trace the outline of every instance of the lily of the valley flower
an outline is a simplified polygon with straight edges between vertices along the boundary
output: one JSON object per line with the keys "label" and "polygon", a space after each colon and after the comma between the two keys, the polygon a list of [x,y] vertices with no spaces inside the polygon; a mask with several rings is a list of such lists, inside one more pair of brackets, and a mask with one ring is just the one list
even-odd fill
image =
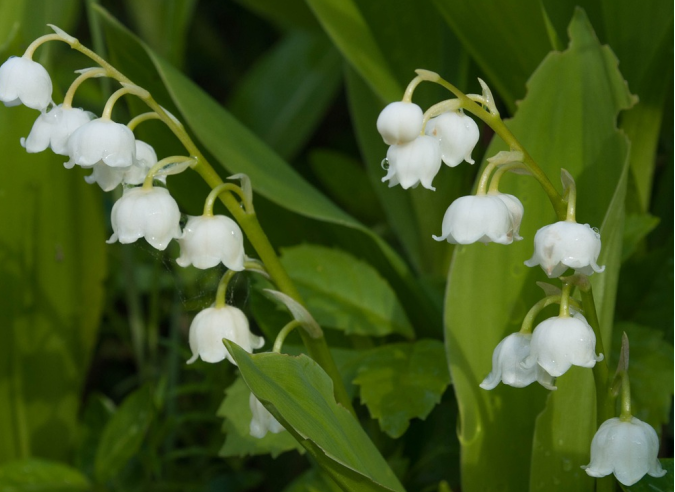
{"label": "lily of the valley flower", "polygon": [[[135,143],[136,149],[136,157],[132,165],[126,168],[112,167],[105,164],[101,161],[97,162],[92,168],[92,174],[84,178],[87,183],[92,184],[96,183],[100,186],[102,190],[107,192],[112,190],[122,183],[129,185],[138,185],[144,182],[146,176],[149,171],[157,162],[157,157],[153,148],[148,144],[137,139]],[[154,178],[164,183],[166,182],[166,176],[162,176]]]}
{"label": "lily of the valley flower", "polygon": [[646,474],[655,477],[663,477],[667,472],[662,467],[657,457],[659,446],[658,436],[652,426],[632,416],[629,421],[618,418],[612,418],[604,422],[600,427],[593,438],[591,445],[591,460],[589,465],[582,467],[590,477],[602,477],[613,473],[618,481],[627,486],[632,485],[638,481]]}
{"label": "lily of the valley flower", "polygon": [[425,130],[426,134],[435,137],[440,141],[441,156],[444,163],[450,167],[454,167],[458,165],[463,161],[474,164],[471,154],[478,141],[480,135],[478,127],[474,120],[460,111],[450,111],[430,120],[427,124]]}
{"label": "lily of the valley flower", "polygon": [[15,106],[21,104],[31,108],[43,111],[51,104],[52,84],[49,74],[42,65],[26,57],[10,57],[0,68],[0,100],[7,106]]}
{"label": "lily of the valley flower", "polygon": [[498,193],[489,193],[485,195],[473,195],[461,197],[455,200],[446,211],[442,224],[442,236],[432,236],[437,241],[445,240],[453,244],[470,244],[479,241],[484,243],[493,242],[501,244],[510,244],[515,240],[522,239],[518,234],[523,212],[522,204],[515,196]]}
{"label": "lily of the valley flower", "polygon": [[183,236],[178,241],[181,247],[181,255],[176,261],[182,267],[193,265],[198,268],[205,269],[213,267],[222,262],[229,269],[239,271],[244,269],[244,256],[243,234],[237,223],[228,217],[221,215],[207,216],[189,217],[188,221],[184,228]]}
{"label": "lily of the valley flower", "polygon": [[569,221],[562,221],[542,227],[537,232],[534,239],[534,253],[531,259],[525,261],[525,265],[531,267],[540,265],[549,278],[559,277],[569,268],[573,268],[576,272],[588,275],[604,271],[604,267],[598,266],[597,261],[601,248],[600,235],[587,224],[580,224]]}
{"label": "lily of the valley flower", "polygon": [[67,168],[72,168],[75,164],[84,167],[92,167],[99,162],[114,167],[124,168],[132,165],[136,156],[136,146],[134,133],[126,126],[107,119],[100,118],[91,121],[83,125],[73,132],[68,141],[68,153],[70,160],[63,165]]}
{"label": "lily of the valley flower", "polygon": [[522,367],[521,362],[530,355],[531,334],[513,333],[502,340],[494,350],[492,358],[492,370],[479,386],[484,389],[492,390],[501,382],[507,385],[519,388],[527,386],[536,381],[549,390],[557,389],[553,384],[554,378],[537,364],[527,368]]}
{"label": "lily of the valley flower", "polygon": [[181,237],[180,222],[180,212],[177,204],[166,188],[152,187],[147,189],[143,187],[124,189],[124,194],[113,206],[111,217],[112,226],[114,233],[107,242],[111,243],[118,241],[123,244],[132,243],[144,236],[148,243],[159,250],[164,250],[172,239]]}
{"label": "lily of the valley flower", "polygon": [[401,145],[412,141],[420,134],[423,124],[423,112],[419,106],[410,102],[399,101],[388,104],[380,114],[377,121],[377,128],[385,143],[389,145]]}
{"label": "lily of the valley flower", "polygon": [[206,362],[214,363],[222,361],[226,358],[236,366],[236,363],[221,340],[226,339],[234,342],[249,353],[254,349],[261,348],[264,344],[264,339],[250,332],[248,320],[242,311],[235,307],[226,305],[222,307],[213,307],[202,310],[194,319],[190,327],[189,336],[189,344],[193,355],[186,363],[191,364],[199,358]]}
{"label": "lily of the valley flower", "polygon": [[268,410],[263,405],[251,392],[249,400],[249,405],[252,412],[252,418],[249,429],[252,436],[261,439],[269,432],[276,434],[285,430],[284,428]]}
{"label": "lily of the valley flower", "polygon": [[595,352],[596,338],[592,328],[580,313],[576,313],[571,317],[553,317],[545,320],[536,327],[533,333],[530,348],[530,354],[522,363],[524,369],[530,369],[537,364],[554,377],[558,377],[564,374],[573,365],[589,368],[594,367],[597,361],[603,361],[604,354],[596,356]]}
{"label": "lily of the valley flower", "polygon": [[387,160],[389,164],[388,173],[382,180],[384,182],[389,181],[389,187],[399,184],[405,189],[416,186],[421,183],[427,189],[435,190],[431,183],[441,167],[441,161],[439,143],[437,139],[427,136],[418,136],[415,140],[399,145],[391,145],[387,153]]}
{"label": "lily of the valley flower", "polygon": [[27,138],[21,142],[28,153],[35,153],[44,151],[49,147],[54,153],[66,156],[68,155],[67,144],[69,138],[72,133],[80,127],[96,117],[93,113],[77,108],[63,108],[61,104],[54,107],[47,112],[40,114],[36,120]]}

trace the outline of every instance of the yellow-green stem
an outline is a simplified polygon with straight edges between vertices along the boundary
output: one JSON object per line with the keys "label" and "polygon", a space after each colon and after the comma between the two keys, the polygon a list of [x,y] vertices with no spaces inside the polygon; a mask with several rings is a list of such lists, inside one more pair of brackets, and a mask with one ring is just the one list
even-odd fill
{"label": "yellow-green stem", "polygon": [[424,80],[422,77],[417,76],[409,83],[404,93],[402,100],[402,102],[411,102],[414,91],[419,84]]}
{"label": "yellow-green stem", "polygon": [[215,202],[219,195],[225,191],[235,192],[240,198],[244,204],[246,210],[249,211],[249,205],[245,196],[241,188],[233,183],[224,183],[217,186],[210,192],[205,201],[203,215],[209,217],[213,216],[213,209]]}
{"label": "yellow-green stem", "polygon": [[570,295],[572,288],[572,284],[567,282],[563,284],[560,306],[559,317],[566,318],[570,316],[569,303],[570,305]]}
{"label": "yellow-green stem", "polygon": [[287,324],[281,329],[276,338],[273,347],[272,351],[276,353],[280,353],[281,349],[286,338],[296,327],[302,326],[301,322],[297,320],[293,320]]}
{"label": "yellow-green stem", "polygon": [[102,113],[101,119],[110,120],[112,115],[112,111],[117,100],[124,95],[128,94],[132,92],[129,88],[125,87],[119,89],[110,96],[106,103]]}
{"label": "yellow-green stem", "polygon": [[[523,320],[519,333],[524,334],[528,334],[532,333],[532,326],[536,317],[543,309],[552,304],[559,304],[561,301],[562,295],[555,295],[551,296],[547,296],[536,303],[528,312]],[[581,308],[576,302],[575,300],[570,298],[569,302],[575,309],[580,310]]]}
{"label": "yellow-green stem", "polygon": [[566,221],[572,222],[576,222],[576,186],[573,180],[569,185],[567,195],[567,202]]}
{"label": "yellow-green stem", "polygon": [[488,184],[490,176],[497,165],[496,163],[489,162],[485,167],[480,177],[479,182],[476,193],[477,196],[484,195],[486,194]]}
{"label": "yellow-green stem", "polygon": [[621,402],[621,408],[620,419],[623,421],[630,421],[632,416],[631,409],[631,399],[630,384],[628,374],[626,370],[622,374]]}
{"label": "yellow-green stem", "polygon": [[152,184],[155,174],[161,170],[161,169],[170,164],[177,163],[186,162],[191,160],[196,161],[197,160],[191,157],[181,156],[171,156],[163,159],[157,162],[148,172],[145,179],[143,184],[143,188],[147,190],[152,188]]}
{"label": "yellow-green stem", "polygon": [[514,169],[520,169],[524,168],[523,164],[514,162],[515,163],[506,164],[502,165],[496,170],[491,179],[488,191],[490,193],[498,193],[498,189],[500,181],[504,174]]}
{"label": "yellow-green stem", "polygon": [[157,120],[161,119],[159,115],[156,112],[152,111],[151,112],[147,112],[136,116],[130,120],[127,126],[130,130],[134,131],[139,124],[153,119]]}
{"label": "yellow-green stem", "polygon": [[62,106],[64,109],[68,109],[72,107],[72,102],[76,91],[82,83],[86,80],[90,78],[105,76],[106,74],[106,70],[102,68],[95,68],[86,71],[78,76],[72,83],[65,94],[64,99]]}
{"label": "yellow-green stem", "polygon": [[229,270],[222,276],[218,286],[216,295],[215,306],[217,308],[222,308],[226,306],[226,296],[227,288],[231,279],[237,272],[233,270]]}

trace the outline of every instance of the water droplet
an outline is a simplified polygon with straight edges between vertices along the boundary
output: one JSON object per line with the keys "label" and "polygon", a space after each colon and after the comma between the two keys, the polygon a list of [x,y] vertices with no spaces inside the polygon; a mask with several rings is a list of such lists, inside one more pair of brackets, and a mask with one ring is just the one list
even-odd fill
{"label": "water droplet", "polygon": [[572,469],[572,463],[570,459],[565,458],[561,461],[563,461],[563,470],[567,472],[571,471]]}
{"label": "water droplet", "polygon": [[389,167],[389,162],[387,158],[384,158],[381,162],[381,166],[383,170],[388,171]]}

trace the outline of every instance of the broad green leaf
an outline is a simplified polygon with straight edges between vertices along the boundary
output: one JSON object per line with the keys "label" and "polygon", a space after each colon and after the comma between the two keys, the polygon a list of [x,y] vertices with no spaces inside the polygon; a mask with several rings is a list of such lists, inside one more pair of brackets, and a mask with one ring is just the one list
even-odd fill
{"label": "broad green leaf", "polygon": [[487,76],[486,81],[500,97],[512,113],[515,109],[515,102],[525,95],[525,82],[546,55],[551,46],[538,0],[524,0],[514,3],[496,3],[489,0],[476,0],[469,2],[458,0],[433,0],[436,6],[464,47]]}
{"label": "broad green leaf", "polygon": [[412,338],[414,333],[404,311],[389,284],[368,264],[342,251],[315,245],[301,245],[283,250],[281,259],[282,263],[306,300],[307,307],[320,325],[344,330],[346,334],[353,334],[369,336],[381,336],[396,333]]}
{"label": "broad green leaf", "polygon": [[383,102],[387,103],[402,98],[403,88],[398,82],[375,39],[371,30],[354,0],[306,0],[326,32],[331,38],[333,42],[353,68],[358,72]]}
{"label": "broad green leaf", "polygon": [[342,489],[335,484],[326,474],[317,469],[310,469],[299,477],[286,487],[283,490],[283,492],[340,492]]}
{"label": "broad green leaf", "polygon": [[631,486],[625,486],[620,484],[622,489],[627,492],[673,492],[673,473],[675,473],[673,463],[673,458],[667,459],[660,459],[661,464],[663,469],[668,471],[665,476],[657,478],[646,475],[639,481],[635,484]]}
{"label": "broad green leaf", "polygon": [[631,384],[632,411],[634,416],[648,423],[659,432],[663,425],[668,423],[670,414],[673,391],[673,345],[663,338],[663,332],[633,323],[618,323],[615,328],[615,335],[613,341],[613,348],[614,360],[619,357],[621,333],[625,332],[629,338],[630,354],[629,368],[628,372]]}
{"label": "broad green leaf", "polygon": [[133,23],[142,38],[158,53],[176,66],[182,66],[184,60],[185,46],[188,29],[197,1],[193,0],[146,0],[142,1],[126,0],[125,5]]}
{"label": "broad green leaf", "polygon": [[444,350],[442,343],[435,340],[422,340],[409,344],[403,343],[391,344],[369,351],[360,359],[358,371],[354,383],[360,386],[360,399],[368,408],[372,417],[377,418],[383,431],[395,438],[401,437],[409,427],[409,421],[413,418],[425,419],[431,411],[440,401],[442,395],[450,381]]}
{"label": "broad green leaf", "polygon": [[366,173],[358,162],[346,154],[327,149],[316,149],[311,151],[309,158],[311,169],[328,193],[344,210],[367,223],[375,223],[384,219],[384,213]]}
{"label": "broad green leaf", "polygon": [[[3,104],[0,108],[0,139],[4,156],[0,164],[0,205],[5,211],[0,218],[0,334],[0,434],[0,461],[38,456],[48,459],[67,460],[72,454],[81,392],[95,341],[103,300],[102,285],[106,270],[105,241],[105,224],[98,190],[85,184],[81,170],[66,171],[62,166],[65,159],[48,151],[38,154],[27,154],[18,141],[27,135],[39,113],[24,107],[7,108]],[[16,25],[12,41],[0,55],[1,61],[11,55],[21,55],[35,26],[26,22],[27,14],[23,11],[25,23]],[[24,8],[36,8],[34,3],[27,1]],[[59,15],[54,15],[52,22],[65,20]],[[45,21],[41,12],[34,20]],[[8,33],[0,33],[3,43]]]}
{"label": "broad green leaf", "polygon": [[95,461],[96,451],[105,426],[114,413],[115,409],[114,403],[107,397],[99,393],[93,393],[88,397],[81,414],[79,423],[78,436],[74,461],[75,466],[89,477],[93,477],[95,473]]}
{"label": "broad green leaf", "polygon": [[104,428],[96,451],[95,464],[95,476],[99,482],[104,483],[117,475],[132,458],[136,455],[142,444],[155,412],[152,394],[149,386],[143,386],[125,398],[123,402]]}
{"label": "broad green leaf", "polygon": [[225,344],[237,363],[245,382],[261,402],[301,443],[318,461],[320,465],[344,490],[381,491],[388,490],[403,491],[402,487],[382,456],[354,417],[334,400],[332,383],[328,375],[311,359],[303,355],[296,357],[273,353],[250,355],[235,344],[225,340]]}
{"label": "broad green leaf", "polygon": [[304,449],[288,432],[282,431],[281,433],[275,434],[269,432],[261,439],[251,436],[249,430],[252,414],[249,404],[250,391],[242,379],[238,378],[226,391],[226,396],[218,410],[217,415],[225,419],[222,429],[226,436],[226,440],[219,453],[222,457],[239,456],[244,457],[250,455],[271,454],[273,458],[286,451],[297,450],[304,453]]}
{"label": "broad green leaf", "polygon": [[622,261],[627,260],[633,254],[640,243],[646,236],[658,226],[660,219],[647,213],[645,214],[633,214],[626,216],[622,252]]}
{"label": "broad green leaf", "polygon": [[[525,490],[543,483],[551,484],[554,478],[571,490],[581,490],[593,481],[577,484],[583,477],[562,470],[583,464],[594,429],[593,382],[590,370],[581,371],[579,383],[572,384],[576,371],[559,378],[557,392],[549,397],[547,415],[539,419],[535,430],[535,417],[542,410],[547,392],[539,386],[517,389],[501,385],[488,393],[477,386],[490,371],[493,348],[508,334],[518,330],[526,311],[543,296],[534,281],[546,278],[540,269],[528,269],[522,263],[532,255],[532,239],[537,229],[556,220],[547,198],[533,179],[513,175],[502,180],[501,190],[518,196],[526,209],[521,234],[526,240],[504,247],[496,244],[456,247],[448,279],[449,285],[446,297],[446,345],[454,387],[460,410],[463,490]],[[577,217],[580,222],[603,228],[603,261],[607,266],[605,273],[592,277],[605,341],[609,343],[614,292],[620,256],[622,215],[628,145],[624,137],[615,130],[618,111],[631,105],[632,99],[616,67],[616,61],[609,50],[599,45],[583,13],[579,10],[571,26],[572,42],[568,51],[550,53],[528,82],[528,92],[515,117],[506,124],[547,174],[556,182],[563,166],[575,177],[578,192]],[[545,434],[551,429],[550,419],[556,420],[556,431],[567,435],[562,445]],[[507,148],[496,137],[486,156]],[[568,414],[558,415],[556,409],[566,402],[574,402]],[[533,439],[547,448],[535,444],[530,483],[530,457]],[[492,473],[484,473],[484,463],[491,463]]]}
{"label": "broad green leaf", "polygon": [[321,30],[316,19],[304,0],[286,0],[282,3],[277,0],[238,0],[236,1],[248,9],[273,23],[285,28],[297,28],[311,30]]}
{"label": "broad green leaf", "polygon": [[342,63],[340,55],[323,35],[296,31],[288,34],[274,47],[241,79],[230,101],[229,108],[233,115],[266,143],[283,159],[292,160],[310,138],[335,96],[341,81]]}
{"label": "broad green leaf", "polygon": [[[406,265],[390,246],[371,230],[358,222],[337,207],[314,188],[263,143],[241,125],[226,111],[187,78],[141,43],[103,9],[97,8],[111,48],[118,55],[120,68],[136,82],[151,90],[159,102],[172,109],[176,106],[176,115],[181,113],[203,147],[215,157],[214,163],[220,163],[226,173],[245,173],[251,178],[255,191],[275,204],[301,216],[344,227],[337,230],[341,239],[350,238],[344,243],[355,245],[387,278],[404,300],[408,314],[414,315],[416,324],[437,327],[438,314],[429,300],[417,285]],[[199,186],[199,180],[189,174],[180,178],[190,181],[190,192],[193,197],[198,196],[195,191]]]}
{"label": "broad green leaf", "polygon": [[90,490],[90,484],[86,477],[77,470],[61,463],[37,459],[24,459],[26,460],[10,461],[0,465],[0,492],[77,492]]}

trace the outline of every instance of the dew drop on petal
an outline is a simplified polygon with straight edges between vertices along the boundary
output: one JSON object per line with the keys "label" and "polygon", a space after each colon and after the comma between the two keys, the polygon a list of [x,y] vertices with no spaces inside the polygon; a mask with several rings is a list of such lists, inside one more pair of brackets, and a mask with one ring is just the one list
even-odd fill
{"label": "dew drop on petal", "polygon": [[389,167],[389,162],[387,158],[384,158],[381,162],[381,166],[383,170],[388,171]]}

